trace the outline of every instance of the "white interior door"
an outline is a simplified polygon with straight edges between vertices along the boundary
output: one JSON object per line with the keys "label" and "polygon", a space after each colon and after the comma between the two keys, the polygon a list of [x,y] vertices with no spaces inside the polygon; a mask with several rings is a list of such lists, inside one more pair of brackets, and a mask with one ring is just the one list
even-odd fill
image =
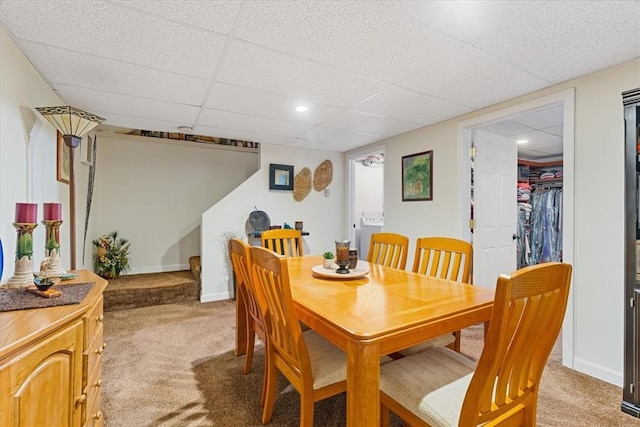
{"label": "white interior door", "polygon": [[517,230],[516,188],[517,182],[517,147],[514,142],[501,136],[474,129],[473,139],[476,150],[474,161],[474,215],[475,223],[473,241],[473,284],[493,289],[498,276],[503,273],[511,274],[516,268],[516,242],[513,237]]}

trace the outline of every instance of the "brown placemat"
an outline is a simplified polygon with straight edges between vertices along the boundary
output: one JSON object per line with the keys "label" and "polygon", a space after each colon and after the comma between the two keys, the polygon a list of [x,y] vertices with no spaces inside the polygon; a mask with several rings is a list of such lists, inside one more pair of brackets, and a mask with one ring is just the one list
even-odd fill
{"label": "brown placemat", "polygon": [[56,285],[51,288],[62,292],[61,296],[53,298],[46,298],[35,294],[28,291],[24,288],[6,288],[0,287],[0,312],[28,309],[49,307],[74,304],[80,303],[95,284],[90,282],[84,283],[64,285]]}

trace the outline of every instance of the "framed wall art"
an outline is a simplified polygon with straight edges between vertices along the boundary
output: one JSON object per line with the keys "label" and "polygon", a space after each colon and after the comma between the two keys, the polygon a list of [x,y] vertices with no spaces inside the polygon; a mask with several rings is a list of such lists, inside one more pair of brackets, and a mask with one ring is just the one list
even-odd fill
{"label": "framed wall art", "polygon": [[274,164],[270,164],[269,179],[269,189],[274,190],[293,190],[294,172],[293,166],[287,165]]}
{"label": "framed wall art", "polygon": [[418,201],[433,200],[433,150],[423,152],[405,156],[402,157],[402,201]]}
{"label": "framed wall art", "polygon": [[87,136],[85,140],[84,139],[80,145],[80,159],[81,163],[88,166],[92,166],[94,161],[93,156],[93,149],[94,141],[91,136]]}
{"label": "framed wall art", "polygon": [[62,134],[58,130],[57,135],[57,152],[56,161],[57,165],[56,170],[56,175],[57,181],[67,184],[71,183],[70,182],[70,152],[71,148],[66,145],[63,140]]}

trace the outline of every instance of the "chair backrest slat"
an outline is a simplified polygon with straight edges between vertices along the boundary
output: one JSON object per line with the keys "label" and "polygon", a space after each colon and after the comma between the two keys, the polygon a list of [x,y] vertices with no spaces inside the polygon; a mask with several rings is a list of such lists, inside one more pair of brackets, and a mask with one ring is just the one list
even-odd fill
{"label": "chair backrest slat", "polygon": [[[251,260],[250,246],[246,242],[234,238],[229,241],[230,254],[233,268],[236,278],[236,285],[244,300],[249,314],[253,319],[259,323],[258,326],[264,328],[264,324],[260,299],[260,293],[253,285],[251,274],[249,267]],[[266,337],[261,336],[262,340]],[[261,329],[256,332],[260,333]]]}
{"label": "chair backrest slat", "polygon": [[372,233],[371,239],[366,261],[368,262],[394,268],[405,269],[406,265],[408,251],[409,239],[405,236],[394,233]]}
{"label": "chair backrest slat", "polygon": [[539,383],[544,368],[562,326],[568,298],[572,269],[571,265],[557,262],[536,265],[518,270],[511,277],[503,275],[498,278],[492,315],[485,341],[485,345],[467,391],[463,405],[459,425],[479,425],[507,413],[523,417],[519,411],[535,411]]}
{"label": "chair backrest slat", "polygon": [[281,255],[288,257],[299,256],[303,256],[302,234],[300,230],[286,229],[275,229],[273,230],[268,230],[261,233],[261,245]]}
{"label": "chair backrest slat", "polygon": [[280,369],[286,370],[291,374],[300,377],[302,381],[312,381],[312,374],[309,356],[300,325],[294,307],[289,280],[287,262],[287,257],[278,255],[269,249],[255,246],[251,248],[252,265],[251,269],[255,286],[259,286],[265,299],[267,308],[265,318],[271,346],[275,352],[275,357],[283,361],[283,365],[278,365]]}
{"label": "chair backrest slat", "polygon": [[470,283],[472,256],[472,245],[468,242],[458,239],[442,237],[429,237],[425,238],[418,238],[417,241],[412,271],[431,276],[468,283]]}

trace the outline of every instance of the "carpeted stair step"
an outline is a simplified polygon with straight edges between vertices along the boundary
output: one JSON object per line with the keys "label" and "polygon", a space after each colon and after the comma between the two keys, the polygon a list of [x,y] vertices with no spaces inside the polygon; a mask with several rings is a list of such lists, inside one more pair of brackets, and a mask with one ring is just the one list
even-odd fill
{"label": "carpeted stair step", "polygon": [[199,256],[191,256],[189,259],[189,263],[191,271],[198,283],[201,283],[201,257]]}
{"label": "carpeted stair step", "polygon": [[179,271],[128,275],[124,275],[116,279],[109,280],[109,284],[104,293],[104,311],[110,311],[166,304],[199,300],[200,294],[200,285],[190,270]]}

